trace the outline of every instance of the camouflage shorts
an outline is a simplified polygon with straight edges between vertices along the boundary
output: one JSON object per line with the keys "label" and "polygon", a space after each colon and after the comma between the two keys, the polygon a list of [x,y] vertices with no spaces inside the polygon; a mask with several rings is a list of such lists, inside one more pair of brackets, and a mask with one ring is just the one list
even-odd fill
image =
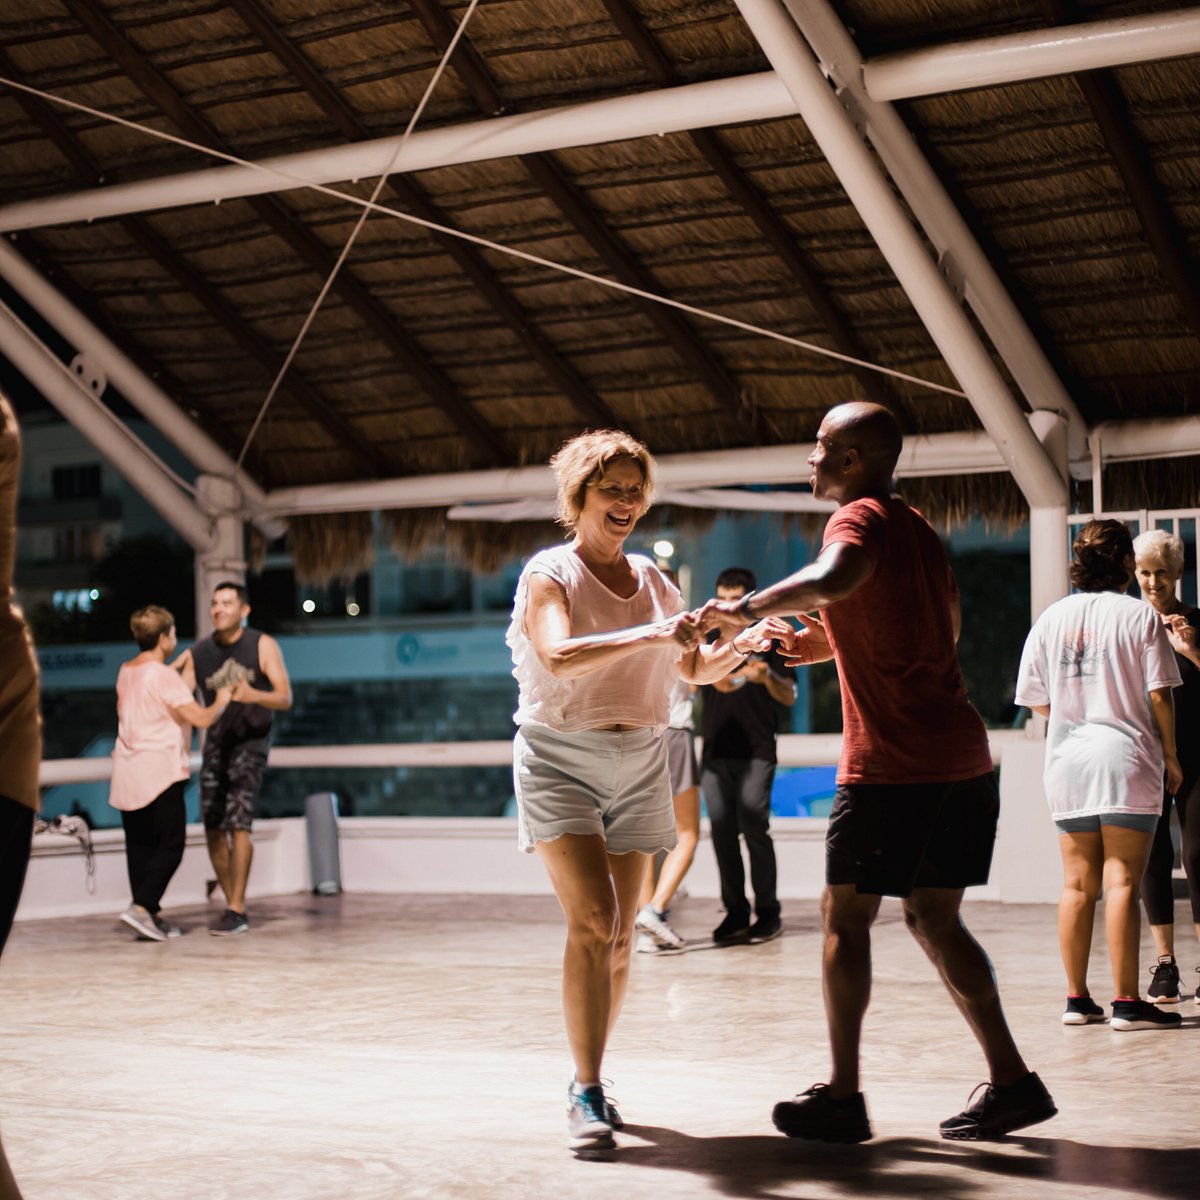
{"label": "camouflage shorts", "polygon": [[201,763],[200,780],[201,814],[205,829],[241,830],[250,831],[252,823],[254,805],[259,793],[267,761],[269,741],[256,739],[213,745],[206,743]]}

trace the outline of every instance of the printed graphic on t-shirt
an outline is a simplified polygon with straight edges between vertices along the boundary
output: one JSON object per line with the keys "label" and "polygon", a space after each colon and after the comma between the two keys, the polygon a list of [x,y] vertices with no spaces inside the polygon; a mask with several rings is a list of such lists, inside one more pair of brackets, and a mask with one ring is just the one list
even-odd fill
{"label": "printed graphic on t-shirt", "polygon": [[1085,678],[1100,675],[1108,659],[1108,649],[1098,641],[1092,631],[1085,629],[1079,629],[1064,639],[1058,664],[1062,669],[1064,678],[1080,677]]}
{"label": "printed graphic on t-shirt", "polygon": [[241,683],[253,684],[256,678],[256,672],[230,657],[223,662],[216,672],[206,678],[205,686],[211,693],[222,687],[228,687],[232,688]]}

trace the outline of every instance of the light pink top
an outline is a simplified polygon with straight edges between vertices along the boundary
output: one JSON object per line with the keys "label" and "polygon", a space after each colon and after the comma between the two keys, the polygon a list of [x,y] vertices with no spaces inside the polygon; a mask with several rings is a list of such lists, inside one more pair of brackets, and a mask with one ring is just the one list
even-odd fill
{"label": "light pink top", "polygon": [[120,669],[117,680],[118,736],[113,752],[113,767],[109,803],[120,811],[134,811],[146,807],[174,783],[189,778],[190,725],[180,725],[171,714],[171,708],[195,701],[177,671],[161,663],[150,661],[137,666],[126,663]]}
{"label": "light pink top", "polygon": [[672,689],[678,677],[683,645],[673,641],[657,642],[579,678],[555,678],[541,663],[523,627],[530,575],[545,574],[563,586],[569,608],[572,636],[579,637],[660,621],[683,610],[683,597],[648,558],[634,554],[626,556],[638,579],[638,589],[630,598],[619,597],[593,575],[569,544],[539,552],[526,564],[518,584],[513,613],[506,640],[513,654],[514,673],[519,685],[519,706],[514,718],[516,724],[540,724],[565,733],[617,724],[661,729],[667,726]]}

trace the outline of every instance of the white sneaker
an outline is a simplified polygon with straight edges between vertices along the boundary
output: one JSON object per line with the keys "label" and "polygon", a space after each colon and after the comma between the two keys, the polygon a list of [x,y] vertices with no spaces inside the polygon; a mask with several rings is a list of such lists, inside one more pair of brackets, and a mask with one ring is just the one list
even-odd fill
{"label": "white sneaker", "polygon": [[672,928],[663,915],[659,914],[651,905],[646,905],[639,912],[635,920],[635,926],[651,936],[660,946],[670,949],[681,949],[685,944],[685,939]]}
{"label": "white sneaker", "polygon": [[659,950],[659,945],[650,934],[643,932],[639,932],[637,936],[636,948],[636,952],[641,953],[657,953]]}
{"label": "white sneaker", "polygon": [[135,930],[141,937],[155,941],[166,941],[167,934],[158,928],[152,915],[143,906],[132,904],[120,914],[119,919],[124,923]]}

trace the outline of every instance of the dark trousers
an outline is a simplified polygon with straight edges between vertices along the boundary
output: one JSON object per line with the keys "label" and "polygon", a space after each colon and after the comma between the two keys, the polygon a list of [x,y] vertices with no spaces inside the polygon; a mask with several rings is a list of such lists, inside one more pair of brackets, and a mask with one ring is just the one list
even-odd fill
{"label": "dark trousers", "polygon": [[0,793],[0,953],[9,935],[20,898],[30,856],[34,816],[34,810]]}
{"label": "dark trousers", "polygon": [[[1171,796],[1166,794],[1141,885],[1141,894],[1149,923],[1153,925],[1169,925],[1174,923],[1174,895],[1173,882],[1174,848],[1170,832]],[[1187,881],[1193,922],[1200,925],[1200,773],[1192,769],[1173,800],[1181,829],[1181,859]]]}
{"label": "dark trousers", "polygon": [[185,781],[177,781],[144,808],[121,814],[125,834],[127,865],[133,901],[153,914],[159,911],[161,898],[183,857],[186,836]]}
{"label": "dark trousers", "polygon": [[777,876],[775,851],[769,831],[770,799],[775,769],[775,762],[759,759],[706,759],[702,767],[701,786],[710,820],[712,838],[720,876],[723,905],[731,916],[748,920],[751,910],[745,894],[745,872],[738,835],[745,839],[750,862],[750,876],[755,899],[754,910],[759,918],[776,919],[781,911],[776,892]]}

